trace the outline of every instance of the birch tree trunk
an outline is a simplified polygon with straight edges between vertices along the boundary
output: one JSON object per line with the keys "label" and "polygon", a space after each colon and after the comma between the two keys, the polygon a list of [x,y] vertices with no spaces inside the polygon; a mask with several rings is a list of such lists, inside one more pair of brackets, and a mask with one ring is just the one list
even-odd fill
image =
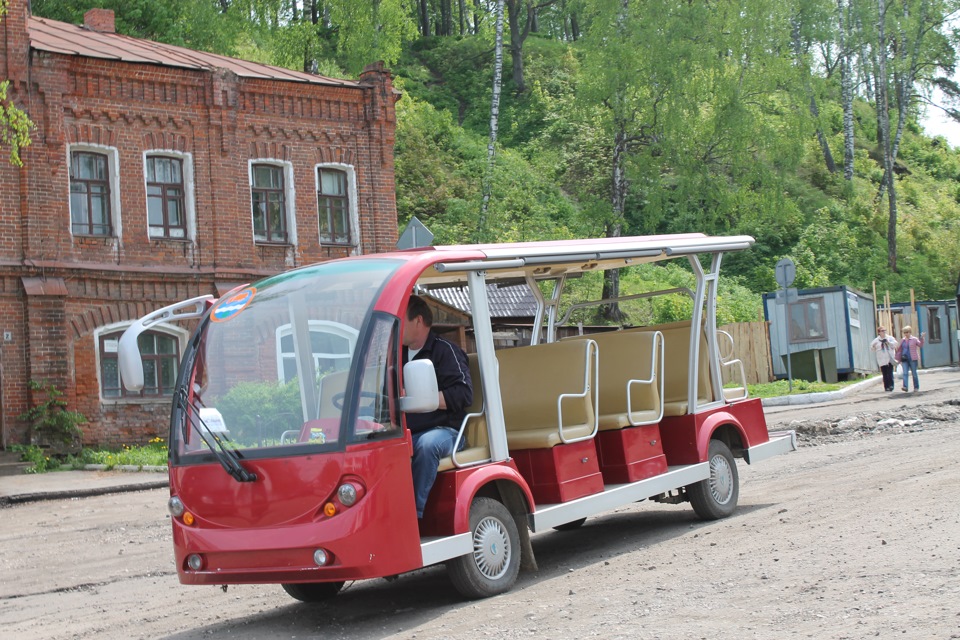
{"label": "birch tree trunk", "polygon": [[488,142],[488,160],[483,185],[481,211],[478,223],[477,236],[477,242],[486,242],[486,224],[490,198],[491,198],[494,173],[501,87],[503,54],[503,24],[504,0],[497,0],[495,23],[495,40],[494,73],[491,108],[489,141]]}
{"label": "birch tree trunk", "polygon": [[851,21],[849,0],[837,0],[839,23],[840,73],[842,109],[843,113],[844,164],[844,179],[852,184],[854,169],[854,148],[853,81],[851,59],[849,48],[851,43],[850,30],[850,21]]}
{"label": "birch tree trunk", "polygon": [[896,272],[897,266],[897,248],[896,244],[897,222],[897,208],[895,182],[893,178],[893,160],[890,134],[887,61],[887,44],[885,28],[886,8],[886,0],[877,0],[878,12],[878,20],[877,27],[878,31],[877,64],[878,76],[875,81],[877,98],[878,124],[879,124],[878,137],[882,135],[881,146],[884,170],[888,178],[888,228],[887,232],[888,248],[888,265],[892,272]]}

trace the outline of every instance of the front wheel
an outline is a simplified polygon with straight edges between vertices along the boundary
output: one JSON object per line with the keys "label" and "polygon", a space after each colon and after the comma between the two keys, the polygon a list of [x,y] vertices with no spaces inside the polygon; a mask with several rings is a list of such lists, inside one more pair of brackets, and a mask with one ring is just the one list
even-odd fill
{"label": "front wheel", "polygon": [[509,590],[516,580],[520,564],[520,538],[516,523],[510,512],[502,503],[490,498],[478,497],[473,502],[470,512],[470,526],[473,550],[470,554],[450,560],[447,564],[449,575],[456,589],[464,596],[471,599],[489,597]]}
{"label": "front wheel", "polygon": [[293,583],[281,585],[285,592],[292,597],[302,602],[313,603],[326,601],[335,597],[340,591],[345,582],[327,582],[325,583]]}
{"label": "front wheel", "polygon": [[702,520],[714,520],[727,517],[733,513],[737,506],[739,494],[739,483],[738,472],[734,458],[729,448],[721,440],[711,440],[708,457],[710,478],[687,487],[690,501],[695,512]]}

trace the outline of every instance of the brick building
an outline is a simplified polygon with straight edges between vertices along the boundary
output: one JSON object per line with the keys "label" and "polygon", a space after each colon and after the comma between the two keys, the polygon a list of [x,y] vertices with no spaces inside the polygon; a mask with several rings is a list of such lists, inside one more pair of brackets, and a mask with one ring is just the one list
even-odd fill
{"label": "brick building", "polygon": [[115,343],[125,326],[148,311],[203,294],[221,295],[236,285],[323,259],[393,249],[397,238],[393,151],[396,98],[389,73],[379,65],[370,66],[357,81],[337,80],[116,35],[112,11],[91,9],[82,27],[29,16],[28,0],[9,0],[9,13],[0,20],[0,79],[10,79],[10,95],[35,123],[31,145],[22,151],[23,169],[0,161],[0,428],[2,448],[29,440],[29,426],[16,417],[36,403],[27,383],[32,380],[56,385],[72,408],[85,414],[84,444],[103,446],[140,443],[167,432],[171,388],[188,333],[176,327],[160,327],[141,343],[148,378],[143,394],[130,395],[119,384]]}

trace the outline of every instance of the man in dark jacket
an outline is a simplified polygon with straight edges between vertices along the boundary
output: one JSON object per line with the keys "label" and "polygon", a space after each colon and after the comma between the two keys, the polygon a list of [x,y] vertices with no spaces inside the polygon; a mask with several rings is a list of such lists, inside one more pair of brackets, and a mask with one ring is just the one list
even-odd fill
{"label": "man in dark jacket", "polygon": [[[436,477],[439,460],[452,454],[459,428],[473,399],[472,383],[466,354],[460,347],[440,337],[431,329],[433,321],[432,312],[423,299],[417,296],[410,296],[403,331],[403,363],[413,360],[429,359],[435,367],[439,391],[439,407],[436,411],[420,414],[406,414],[406,422],[413,439],[412,471],[418,518],[422,518],[425,505]],[[460,450],[466,445],[465,441],[461,439]]]}

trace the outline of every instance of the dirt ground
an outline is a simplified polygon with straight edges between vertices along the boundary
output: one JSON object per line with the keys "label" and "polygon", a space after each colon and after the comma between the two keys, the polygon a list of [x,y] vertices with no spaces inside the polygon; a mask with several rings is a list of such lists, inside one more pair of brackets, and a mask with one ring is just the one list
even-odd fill
{"label": "dirt ground", "polygon": [[955,370],[924,375],[921,394],[886,393],[871,388],[827,405],[772,408],[767,412],[771,430],[794,427],[800,434],[800,451],[751,466],[740,463],[741,503],[736,515],[718,522],[700,522],[689,507],[638,503],[590,520],[576,532],[544,532],[533,537],[539,572],[523,573],[511,593],[485,600],[464,603],[449,585],[443,568],[430,568],[395,579],[350,584],[338,598],[323,606],[299,604],[275,586],[188,587],[179,585],[173,568],[165,490],[19,505],[0,510],[0,627],[4,637],[21,640],[57,638],[446,638],[761,639],[960,638],[960,392],[960,374]]}

